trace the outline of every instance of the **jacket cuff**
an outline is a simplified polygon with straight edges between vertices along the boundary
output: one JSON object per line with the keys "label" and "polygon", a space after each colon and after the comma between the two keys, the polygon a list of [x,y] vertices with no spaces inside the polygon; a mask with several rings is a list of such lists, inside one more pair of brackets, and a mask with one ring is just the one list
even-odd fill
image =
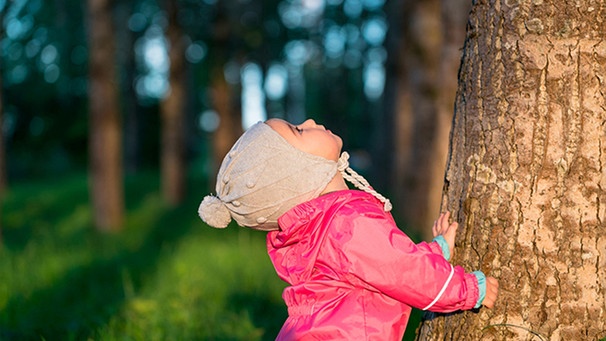
{"label": "jacket cuff", "polygon": [[471,272],[476,276],[478,283],[478,290],[479,292],[478,299],[474,308],[480,308],[482,304],[486,294],[486,276],[480,271],[473,271],[475,272]]}
{"label": "jacket cuff", "polygon": [[438,235],[440,236],[436,236],[433,240],[435,242],[441,247],[442,253],[444,257],[446,260],[450,260],[450,252],[449,247],[445,239],[442,235]]}

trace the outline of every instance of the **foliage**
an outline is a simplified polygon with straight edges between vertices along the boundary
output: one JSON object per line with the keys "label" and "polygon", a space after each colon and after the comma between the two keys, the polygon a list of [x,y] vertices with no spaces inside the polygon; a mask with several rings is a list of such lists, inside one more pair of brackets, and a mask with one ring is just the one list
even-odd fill
{"label": "foliage", "polygon": [[[288,74],[286,93],[274,99],[264,93],[264,107],[269,117],[283,117],[299,122],[306,116],[318,119],[344,137],[349,149],[370,148],[382,137],[380,133],[371,141],[368,134],[382,112],[381,98],[367,99],[364,92],[368,71],[385,62],[386,52],[382,45],[387,14],[382,10],[384,0],[308,2],[281,0],[247,1],[213,1],[179,0],[179,20],[187,46],[188,98],[187,120],[189,147],[188,155],[196,155],[208,132],[199,123],[204,113],[214,107],[209,88],[209,78],[215,68],[223,71],[237,96],[242,84],[241,72],[248,65],[257,65],[262,72],[261,81],[268,80],[270,66],[276,66]],[[85,1],[71,0],[57,2],[38,0],[0,1],[0,17],[4,22],[0,31],[0,55],[2,90],[5,99],[3,128],[7,149],[8,172],[10,181],[64,173],[75,168],[83,169],[87,163],[88,107],[88,59],[90,55]],[[125,140],[126,164],[135,169],[157,164],[158,104],[166,89],[166,43],[163,39],[166,17],[162,3],[150,0],[113,1],[112,13],[115,24],[116,59],[107,63],[117,63]],[[381,71],[373,83],[383,84]]]}
{"label": "foliage", "polygon": [[[84,339],[107,340],[183,340],[204,339],[227,340],[269,340],[275,337],[286,315],[286,310],[280,296],[284,284],[277,278],[265,253],[264,234],[235,227],[224,230],[214,230],[207,227],[197,218],[196,211],[199,198],[192,196],[179,208],[171,209],[163,203],[157,191],[158,175],[150,173],[127,179],[127,225],[124,233],[119,235],[99,235],[91,225],[91,214],[87,198],[86,177],[81,174],[47,183],[16,184],[5,200],[3,221],[5,244],[0,256],[0,340],[57,340]],[[205,188],[201,182],[193,180],[190,185],[197,188]]]}
{"label": "foliage", "polygon": [[[4,200],[2,221],[5,243],[0,249],[0,340],[78,340],[83,339],[106,340],[273,340],[287,315],[281,296],[284,285],[277,277],[266,254],[263,233],[231,226],[223,230],[209,229],[195,215],[200,197],[190,195],[182,206],[170,210],[162,201],[157,189],[158,175],[153,172],[126,179],[127,207],[128,211],[125,231],[118,235],[101,235],[92,227],[90,207],[88,203],[87,180],[83,173],[51,181],[15,184]],[[421,312],[414,311],[404,340],[412,340]],[[200,180],[189,180],[191,188],[206,188]]]}

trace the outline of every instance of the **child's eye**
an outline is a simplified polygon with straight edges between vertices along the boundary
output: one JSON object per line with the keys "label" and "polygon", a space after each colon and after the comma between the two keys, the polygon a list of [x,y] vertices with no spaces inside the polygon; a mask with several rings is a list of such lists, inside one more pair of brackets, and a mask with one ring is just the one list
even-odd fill
{"label": "child's eye", "polygon": [[297,126],[295,126],[295,128],[298,133],[302,133],[304,131],[302,129]]}

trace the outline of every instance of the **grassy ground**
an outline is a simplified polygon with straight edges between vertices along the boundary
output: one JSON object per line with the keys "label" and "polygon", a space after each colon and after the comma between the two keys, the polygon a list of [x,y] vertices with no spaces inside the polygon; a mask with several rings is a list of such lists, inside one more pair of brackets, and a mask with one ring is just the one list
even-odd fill
{"label": "grassy ground", "polygon": [[190,186],[192,194],[181,208],[171,209],[165,206],[157,191],[158,177],[152,173],[127,180],[127,220],[124,234],[107,236],[96,233],[91,224],[91,214],[88,204],[87,181],[84,175],[44,182],[14,186],[4,201],[2,221],[4,247],[0,251],[0,340],[58,340],[83,339],[106,340],[270,340],[274,338],[287,313],[280,297],[284,285],[276,276],[265,252],[264,234],[237,228],[214,230],[203,225],[196,213],[203,185],[195,182]]}
{"label": "grassy ground", "polygon": [[233,227],[223,230],[216,230],[205,226],[196,215],[197,207],[206,187],[200,181],[190,181],[190,195],[181,207],[169,209],[158,195],[158,174],[147,174],[127,179],[127,218],[124,232],[116,235],[97,234],[92,226],[85,175],[13,186],[4,201],[1,220],[4,244],[0,251],[0,340],[273,340],[286,316],[286,309],[280,297],[284,285],[276,276],[265,251],[264,233]]}

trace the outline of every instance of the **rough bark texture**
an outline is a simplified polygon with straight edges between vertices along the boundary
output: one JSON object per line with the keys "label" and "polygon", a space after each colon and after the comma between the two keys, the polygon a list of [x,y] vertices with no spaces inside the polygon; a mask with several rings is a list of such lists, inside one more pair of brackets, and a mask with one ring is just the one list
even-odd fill
{"label": "rough bark texture", "polygon": [[446,175],[443,207],[455,212],[454,218],[462,223],[458,233],[455,263],[464,265],[468,270],[479,269],[499,279],[501,293],[494,310],[458,313],[446,316],[430,315],[419,329],[419,340],[596,340],[606,337],[606,102],[606,43],[603,39],[605,33],[606,3],[602,1],[522,1],[476,1],[471,12],[460,77],[449,159]]}
{"label": "rough bark texture", "polygon": [[170,72],[169,79],[171,89],[161,104],[162,130],[161,162],[162,190],[165,200],[172,205],[177,205],[183,200],[185,189],[185,137],[186,131],[184,126],[186,98],[184,44],[182,33],[177,21],[177,5],[176,0],[167,0],[166,2],[168,17],[169,17],[167,35],[169,46]]}
{"label": "rough bark texture", "polygon": [[110,6],[111,0],[88,0],[90,59],[89,107],[90,123],[89,139],[91,190],[95,224],[98,229],[105,230],[115,230],[121,228],[124,208],[123,187],[121,123],[115,74],[114,51],[114,38]]}

